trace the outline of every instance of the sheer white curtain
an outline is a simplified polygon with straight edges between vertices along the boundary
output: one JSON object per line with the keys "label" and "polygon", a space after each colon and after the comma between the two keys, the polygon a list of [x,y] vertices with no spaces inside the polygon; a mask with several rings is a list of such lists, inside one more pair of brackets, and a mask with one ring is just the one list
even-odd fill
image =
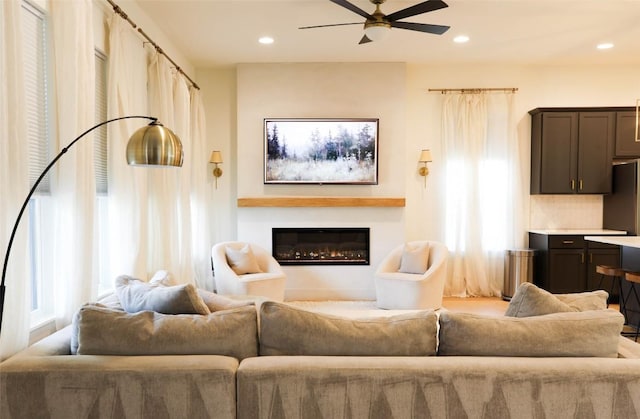
{"label": "sheer white curtain", "polygon": [[191,151],[194,157],[190,159],[191,171],[191,220],[192,226],[191,230],[192,238],[193,259],[192,263],[195,276],[196,285],[201,288],[213,290],[213,279],[211,269],[211,249],[213,242],[213,235],[210,210],[207,204],[210,196],[210,185],[207,181],[208,171],[208,158],[210,150],[206,149],[206,119],[200,91],[192,87],[190,91],[191,95],[191,119],[190,123],[192,144]]}
{"label": "sheer white curtain", "polygon": [[[109,150],[108,162],[109,184],[108,209],[109,219],[109,277],[115,279],[118,275],[125,274],[140,278],[147,278],[147,257],[149,243],[147,239],[147,169],[128,166],[124,157],[128,140],[133,132],[150,121],[142,119],[128,119],[108,124]],[[142,47],[139,36],[128,23],[114,13],[109,22],[109,46],[108,119],[133,115],[150,116],[147,110],[147,58]]]}
{"label": "sheer white curtain", "polygon": [[[29,191],[27,164],[27,125],[25,113],[25,96],[23,75],[24,71],[22,55],[22,20],[20,0],[5,0],[0,3],[0,196],[0,247],[2,251],[0,257],[4,260],[6,247],[16,218],[21,205]],[[30,291],[27,245],[27,234],[28,218],[25,214],[13,245],[7,272],[5,303],[0,341],[0,361],[27,346],[29,337]]]}
{"label": "sheer white curtain", "polygon": [[172,130],[181,138],[185,155],[183,167],[174,169],[150,169],[148,187],[149,219],[149,233],[148,238],[150,245],[148,261],[149,273],[159,269],[167,270],[177,282],[194,282],[192,265],[191,244],[190,203],[189,201],[191,160],[195,157],[191,153],[189,97],[184,78],[180,75],[175,75],[166,57],[153,51],[150,56],[148,69],[149,87],[149,108],[152,115],[159,117],[160,122]]}
{"label": "sheer white curtain", "polygon": [[449,277],[445,287],[445,295],[463,296],[470,295],[486,296],[500,295],[503,281],[505,249],[522,245],[521,237],[523,192],[521,184],[520,156],[513,112],[514,93],[480,93],[475,94],[448,94],[443,96],[442,122],[443,126],[443,155],[446,166],[445,210],[446,226],[446,243],[450,251]]}
{"label": "sheer white curtain", "polygon": [[[68,152],[56,167],[55,178],[52,187],[55,209],[55,247],[54,251],[55,311],[58,327],[69,323],[74,313],[81,305],[97,296],[97,264],[94,257],[95,240],[94,227],[94,211],[96,198],[93,151],[93,137],[91,133]],[[57,124],[54,137],[54,147],[57,152],[83,132],[95,125],[95,58],[93,24],[93,0],[76,0],[50,2],[51,27],[53,37],[54,73],[54,106]]]}

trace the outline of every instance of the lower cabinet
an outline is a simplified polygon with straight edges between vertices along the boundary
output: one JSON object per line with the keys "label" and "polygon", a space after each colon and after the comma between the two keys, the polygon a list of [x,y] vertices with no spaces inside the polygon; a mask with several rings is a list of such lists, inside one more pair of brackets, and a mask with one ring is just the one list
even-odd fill
{"label": "lower cabinet", "polygon": [[[586,241],[582,235],[552,235],[536,233],[529,233],[529,247],[535,250],[533,278],[535,284],[552,293],[571,293],[589,291],[597,289],[600,281],[600,276],[595,270],[598,264],[620,266],[620,251],[618,246]],[[601,288],[608,291],[612,284],[610,278],[606,278]],[[618,288],[611,296],[612,301],[617,300]]]}

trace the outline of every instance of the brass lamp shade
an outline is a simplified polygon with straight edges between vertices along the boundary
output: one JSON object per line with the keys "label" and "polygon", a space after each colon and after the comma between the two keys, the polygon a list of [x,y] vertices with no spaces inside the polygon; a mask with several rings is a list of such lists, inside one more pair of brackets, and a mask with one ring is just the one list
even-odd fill
{"label": "brass lamp shade", "polygon": [[148,125],[137,130],[131,137],[127,145],[126,154],[128,164],[136,166],[172,166],[181,167],[183,163],[183,159],[184,155],[181,141],[177,135],[157,121],[153,121]]}

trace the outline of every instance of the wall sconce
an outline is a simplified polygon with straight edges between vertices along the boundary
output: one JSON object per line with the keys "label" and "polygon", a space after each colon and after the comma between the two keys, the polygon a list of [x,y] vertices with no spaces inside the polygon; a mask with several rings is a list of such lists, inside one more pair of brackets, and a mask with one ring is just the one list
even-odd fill
{"label": "wall sconce", "polygon": [[424,177],[425,189],[426,187],[426,177],[429,173],[429,168],[428,170],[427,164],[428,162],[432,162],[432,158],[431,153],[429,149],[423,149],[420,154],[419,163],[422,163],[423,165],[424,166],[420,167],[418,172],[420,176]]}
{"label": "wall sconce", "polygon": [[213,175],[215,178],[215,186],[217,190],[218,182],[218,178],[221,177],[223,172],[219,165],[223,163],[222,157],[220,151],[214,150],[216,151],[212,151],[209,162],[214,164],[216,166],[213,170]]}

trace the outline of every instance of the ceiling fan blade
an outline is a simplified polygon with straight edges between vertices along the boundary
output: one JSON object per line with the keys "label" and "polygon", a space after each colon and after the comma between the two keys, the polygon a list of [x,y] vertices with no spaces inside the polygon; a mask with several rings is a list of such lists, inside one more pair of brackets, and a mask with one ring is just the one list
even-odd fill
{"label": "ceiling fan blade", "polygon": [[371,38],[370,40],[365,34],[361,40],[360,40],[359,44],[363,44],[367,43],[372,42]]}
{"label": "ceiling fan blade", "polygon": [[337,26],[356,25],[363,25],[363,23],[361,22],[357,22],[353,23],[343,23],[335,24],[317,25],[300,27],[297,29],[310,29],[314,28],[331,27]]}
{"label": "ceiling fan blade", "polygon": [[392,22],[389,24],[393,27],[423,32],[441,35],[447,31],[450,27],[448,26],[418,23],[406,22]]}
{"label": "ceiling fan blade", "polygon": [[332,2],[350,10],[351,11],[367,19],[373,19],[373,18],[370,14],[363,10],[346,0],[329,0]]}
{"label": "ceiling fan blade", "polygon": [[424,2],[398,11],[397,11],[386,16],[386,19],[390,22],[417,15],[448,7],[448,5],[441,0],[428,0]]}

